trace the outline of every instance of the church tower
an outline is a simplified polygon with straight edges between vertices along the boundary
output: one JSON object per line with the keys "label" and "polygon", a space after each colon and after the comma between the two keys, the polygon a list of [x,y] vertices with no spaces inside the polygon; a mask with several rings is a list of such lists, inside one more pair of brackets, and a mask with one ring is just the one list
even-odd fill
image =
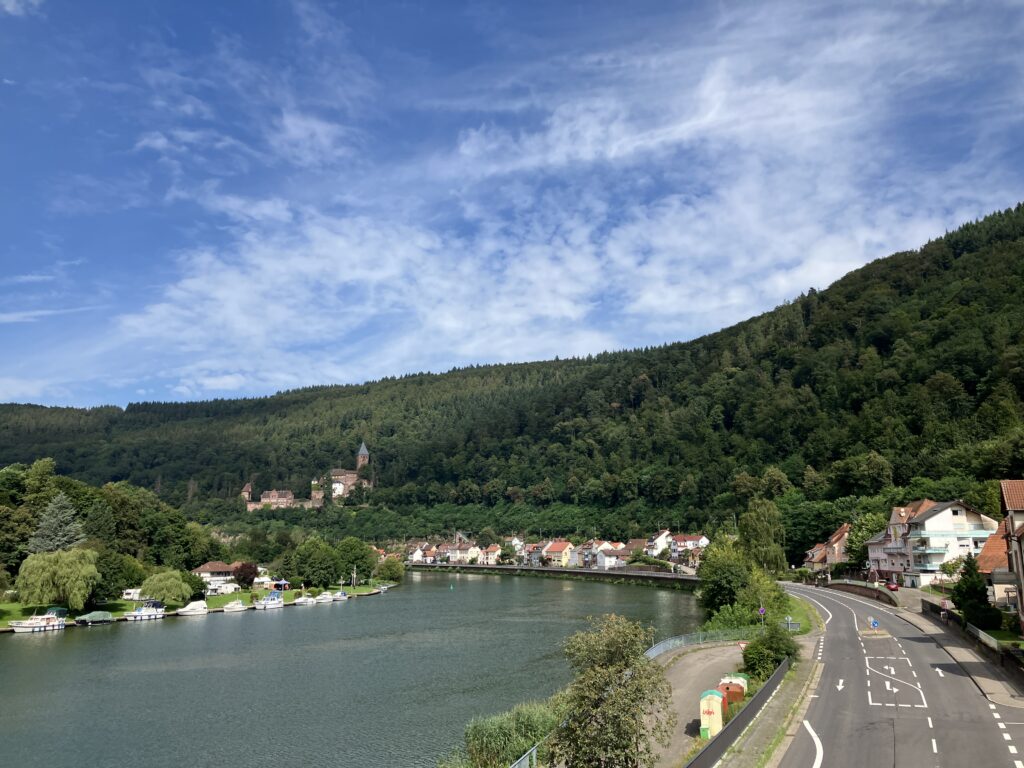
{"label": "church tower", "polygon": [[369,463],[369,452],[365,443],[366,442],[362,442],[358,451],[356,461],[356,469],[357,471]]}

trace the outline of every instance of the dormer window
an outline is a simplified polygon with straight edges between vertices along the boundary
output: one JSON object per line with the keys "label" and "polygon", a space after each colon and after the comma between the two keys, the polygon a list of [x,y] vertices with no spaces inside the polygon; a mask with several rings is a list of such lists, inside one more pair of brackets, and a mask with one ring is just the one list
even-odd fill
{"label": "dormer window", "polygon": [[957,509],[953,508],[955,509],[952,509],[952,515],[957,516],[960,514],[961,510]]}

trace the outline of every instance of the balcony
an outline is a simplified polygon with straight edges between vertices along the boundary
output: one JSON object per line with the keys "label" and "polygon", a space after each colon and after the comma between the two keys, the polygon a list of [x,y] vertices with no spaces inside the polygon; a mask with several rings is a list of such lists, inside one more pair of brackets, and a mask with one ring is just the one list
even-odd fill
{"label": "balcony", "polygon": [[906,551],[906,546],[902,543],[897,544],[891,544],[883,547],[882,549],[884,553],[904,554]]}
{"label": "balcony", "polygon": [[927,546],[914,546],[911,551],[915,554],[943,554],[947,553],[947,547]]}

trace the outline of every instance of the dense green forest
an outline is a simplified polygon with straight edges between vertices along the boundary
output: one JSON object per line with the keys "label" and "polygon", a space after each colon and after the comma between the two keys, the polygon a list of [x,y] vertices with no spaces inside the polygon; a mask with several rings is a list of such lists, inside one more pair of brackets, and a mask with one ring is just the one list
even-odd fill
{"label": "dense green forest", "polygon": [[[726,526],[756,496],[775,500],[784,513],[791,559],[836,521],[923,493],[966,496],[988,512],[998,512],[991,479],[1024,475],[1024,204],[962,227],[913,251],[874,261],[822,291],[812,291],[773,311],[694,341],[578,359],[462,369],[439,375],[420,374],[354,386],[321,386],[260,398],[187,403],[146,403],[86,409],[0,404],[0,465],[53,456],[61,473],[95,484],[123,481],[145,487],[195,520],[241,526],[275,520],[370,538],[422,535],[459,527],[625,536],[661,524],[682,528]],[[339,508],[246,514],[237,497],[245,481],[255,489],[289,488],[307,497],[310,480],[332,467],[353,465],[360,440],[369,444],[374,491]]]}

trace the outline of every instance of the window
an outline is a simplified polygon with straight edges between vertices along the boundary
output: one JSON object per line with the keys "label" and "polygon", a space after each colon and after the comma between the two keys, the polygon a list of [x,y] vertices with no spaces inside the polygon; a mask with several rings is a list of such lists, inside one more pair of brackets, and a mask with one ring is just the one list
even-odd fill
{"label": "window", "polygon": [[952,510],[952,515],[957,516],[960,514],[961,510],[955,509]]}

